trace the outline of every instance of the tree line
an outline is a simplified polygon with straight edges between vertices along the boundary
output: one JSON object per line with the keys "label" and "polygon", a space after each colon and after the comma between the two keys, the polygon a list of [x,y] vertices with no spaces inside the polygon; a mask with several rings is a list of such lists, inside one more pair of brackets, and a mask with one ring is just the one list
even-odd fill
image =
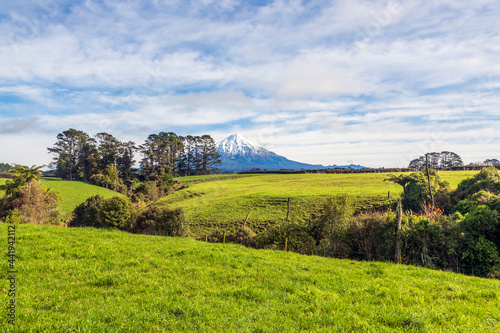
{"label": "tree line", "polygon": [[464,165],[462,158],[457,153],[447,151],[439,152],[435,152],[429,153],[411,161],[408,168],[425,168],[427,163],[429,168],[443,168],[460,166]]}
{"label": "tree line", "polygon": [[[93,137],[83,131],[70,128],[57,135],[57,140],[52,147],[47,148],[49,153],[54,155],[51,167],[55,168],[55,176],[68,180],[80,180],[98,183],[107,178],[118,178],[125,182],[130,182],[135,175],[144,179],[164,172],[170,176],[207,174],[216,171],[215,164],[220,162],[214,141],[210,135],[196,136],[179,136],[172,132],[163,132],[149,135],[145,141],[139,145],[131,141],[121,142],[111,134],[103,132],[97,134]],[[143,155],[139,161],[140,169],[134,169],[136,153]]]}

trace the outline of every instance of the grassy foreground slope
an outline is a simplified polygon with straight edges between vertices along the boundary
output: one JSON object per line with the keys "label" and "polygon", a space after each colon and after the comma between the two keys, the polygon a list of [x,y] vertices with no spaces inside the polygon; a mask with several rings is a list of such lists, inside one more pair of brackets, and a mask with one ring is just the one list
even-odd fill
{"label": "grassy foreground slope", "polygon": [[[14,328],[6,322],[5,314],[0,315],[1,332],[178,332],[182,331],[219,332],[344,332],[348,331],[367,332],[443,332],[492,331],[500,329],[500,282],[410,266],[342,260],[300,255],[294,253],[252,249],[230,244],[214,244],[185,239],[137,235],[117,231],[86,228],[66,228],[53,226],[19,225],[16,231],[17,272],[16,279],[17,324]],[[0,304],[8,304],[7,262],[3,259],[0,266]],[[1,244],[7,244],[7,225],[0,224]]]}
{"label": "grassy foreground slope", "polygon": [[[50,188],[58,192],[61,199],[60,206],[60,210],[63,215],[70,214],[76,206],[80,204],[91,196],[98,194],[106,198],[109,198],[115,196],[120,196],[121,194],[105,188],[78,181],[65,181],[58,178],[50,178],[46,177],[41,180],[42,185],[48,188]],[[5,184],[6,179],[0,179],[0,185]],[[4,195],[4,191],[0,191],[0,196]]]}
{"label": "grassy foreground slope", "polygon": [[[189,184],[185,188],[159,200],[155,204],[161,206],[184,207],[186,212],[192,223],[192,228],[195,236],[201,236],[215,227],[230,229],[234,227],[235,223],[242,223],[249,212],[248,224],[257,231],[264,229],[273,223],[285,219],[287,208],[287,198],[291,198],[291,218],[295,220],[304,220],[309,218],[317,212],[320,206],[321,199],[328,196],[340,194],[348,194],[355,198],[358,208],[366,208],[374,205],[389,204],[399,196],[402,191],[402,187],[391,182],[384,181],[387,177],[387,173],[366,173],[364,174],[306,174],[284,175],[274,174],[256,175],[231,179]],[[439,172],[440,177],[444,180],[448,180],[454,189],[462,179],[475,175],[476,171]],[[181,182],[189,183],[190,177],[182,177]],[[193,182],[201,181],[199,177],[191,177]]]}

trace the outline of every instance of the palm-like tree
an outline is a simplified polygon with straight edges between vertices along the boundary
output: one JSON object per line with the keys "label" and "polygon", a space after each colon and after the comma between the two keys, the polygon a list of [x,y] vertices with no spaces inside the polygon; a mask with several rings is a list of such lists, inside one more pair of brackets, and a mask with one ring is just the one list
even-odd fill
{"label": "palm-like tree", "polygon": [[18,164],[16,164],[14,168],[9,171],[14,173],[12,180],[6,182],[6,184],[0,187],[0,189],[5,190],[7,196],[15,196],[18,192],[21,187],[27,186],[29,192],[30,192],[32,183],[39,180],[42,174],[40,170],[43,166],[37,166],[33,165],[32,167],[28,168]]}
{"label": "palm-like tree", "polygon": [[401,174],[398,176],[396,176],[392,174],[388,174],[389,178],[383,180],[386,181],[390,181],[402,186],[403,188],[403,192],[405,197],[407,193],[406,191],[406,187],[414,178],[414,174],[406,175]]}
{"label": "palm-like tree", "polygon": [[17,177],[21,179],[23,183],[30,183],[30,182],[39,180],[42,175],[42,173],[40,169],[45,166],[38,166],[34,165],[30,168],[28,168],[18,164],[16,164],[14,169],[12,170],[15,172],[14,177]]}

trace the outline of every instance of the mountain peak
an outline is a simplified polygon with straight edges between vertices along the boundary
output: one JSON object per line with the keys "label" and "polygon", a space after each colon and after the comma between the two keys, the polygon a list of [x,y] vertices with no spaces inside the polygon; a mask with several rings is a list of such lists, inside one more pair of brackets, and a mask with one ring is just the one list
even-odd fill
{"label": "mountain peak", "polygon": [[221,162],[220,166],[221,170],[233,172],[248,171],[252,169],[272,170],[289,169],[295,170],[306,169],[321,169],[326,168],[322,165],[313,165],[289,160],[282,156],[276,154],[245,139],[241,134],[236,133],[229,136],[217,144],[217,151],[221,158]]}
{"label": "mountain peak", "polygon": [[245,141],[247,140],[243,137],[244,136],[238,133],[234,133],[236,134],[233,134],[227,137],[225,140],[241,140]]}
{"label": "mountain peak", "polygon": [[220,155],[227,155],[231,156],[238,155],[260,155],[264,153],[270,153],[263,148],[247,140],[240,134],[236,133],[229,136],[223,140],[217,145],[217,149]]}

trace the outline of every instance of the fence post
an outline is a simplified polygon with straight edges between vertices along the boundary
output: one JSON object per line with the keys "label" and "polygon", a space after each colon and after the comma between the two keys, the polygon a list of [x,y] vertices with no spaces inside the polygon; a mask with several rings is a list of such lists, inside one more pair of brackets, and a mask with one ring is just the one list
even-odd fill
{"label": "fence post", "polygon": [[397,219],[396,223],[395,244],[395,263],[400,265],[401,261],[401,240],[400,231],[402,227],[402,203],[400,198],[397,203]]}
{"label": "fence post", "polygon": [[288,198],[287,203],[287,211],[286,222],[290,221],[289,220],[290,206],[290,198]]}

